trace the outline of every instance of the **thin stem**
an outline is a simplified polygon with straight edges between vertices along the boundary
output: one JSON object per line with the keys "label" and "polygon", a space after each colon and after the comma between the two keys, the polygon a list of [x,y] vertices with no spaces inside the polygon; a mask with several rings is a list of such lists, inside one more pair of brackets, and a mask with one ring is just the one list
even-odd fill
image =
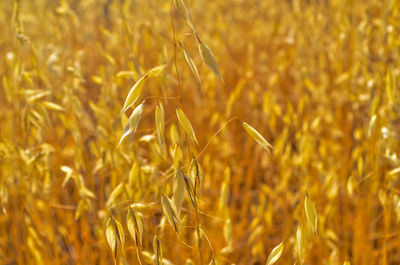
{"label": "thin stem", "polygon": [[173,16],[172,11],[173,5],[173,1],[171,1],[170,10],[170,15],[172,27],[174,43],[174,63],[175,69],[177,76],[178,84],[178,88],[180,96],[179,103],[180,101],[180,105],[182,105],[182,93],[180,81],[180,77],[177,65],[176,52],[176,44],[177,46],[176,37],[175,28]]}
{"label": "thin stem", "polygon": [[197,157],[195,158],[197,159],[202,155],[205,150],[212,141],[231,121],[238,119],[240,121],[242,120],[239,117],[235,116],[233,117],[223,124],[218,130],[210,139],[205,146],[201,151]]}

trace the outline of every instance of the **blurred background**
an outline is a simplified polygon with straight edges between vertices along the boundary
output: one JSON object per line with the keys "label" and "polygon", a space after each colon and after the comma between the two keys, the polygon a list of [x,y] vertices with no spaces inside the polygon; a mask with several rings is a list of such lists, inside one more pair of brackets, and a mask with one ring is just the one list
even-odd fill
{"label": "blurred background", "polygon": [[[400,264],[399,222],[400,218],[399,103],[400,1],[311,0],[307,1],[203,0],[85,0],[2,0],[0,4],[0,242],[0,264],[155,264],[160,256],[152,244],[156,234],[161,242],[163,264],[265,264],[272,248],[284,241],[283,252],[276,264]],[[191,160],[196,157],[204,172],[195,210],[188,188],[179,217],[182,226],[177,233],[160,201],[162,194],[170,198],[174,196],[174,173],[179,168],[195,182],[200,175],[192,174]],[[162,72],[146,80],[138,100],[125,114],[120,111],[132,86],[151,69],[164,64]],[[118,144],[132,109],[143,102],[143,110],[136,132]],[[132,238],[127,218],[129,206],[142,221],[143,229],[133,228],[143,240],[140,244]],[[251,124],[273,147],[269,153],[243,129],[241,121]],[[194,129],[198,144],[191,139],[176,116],[176,108],[182,109]],[[310,198],[317,212],[317,228],[310,224],[305,198]],[[164,130],[156,132],[155,109],[163,104]],[[111,250],[106,231],[116,238],[117,249]],[[206,44],[211,54],[200,53],[200,44]],[[110,228],[107,220],[116,220],[121,225]]]}

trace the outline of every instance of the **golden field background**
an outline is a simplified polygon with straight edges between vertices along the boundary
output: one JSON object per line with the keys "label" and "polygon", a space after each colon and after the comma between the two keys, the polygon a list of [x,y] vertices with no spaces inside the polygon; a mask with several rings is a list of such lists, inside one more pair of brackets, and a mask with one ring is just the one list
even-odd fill
{"label": "golden field background", "polygon": [[[399,158],[400,94],[398,89],[400,44],[400,2],[395,0],[379,1],[332,0],[328,1],[220,0],[216,1],[108,0],[2,0],[0,4],[0,234],[0,264],[273,264],[275,257],[277,264],[400,264],[400,209]],[[142,107],[143,111],[136,131],[119,143],[132,110]],[[138,99],[125,111],[121,111],[129,91],[144,75],[146,79]],[[177,109],[181,110],[193,126],[194,137],[185,120]],[[184,57],[182,46],[193,56],[193,62]],[[206,44],[210,49],[199,53],[200,44]],[[257,131],[273,146],[270,150]],[[127,128],[133,130],[135,126],[128,122]]]}

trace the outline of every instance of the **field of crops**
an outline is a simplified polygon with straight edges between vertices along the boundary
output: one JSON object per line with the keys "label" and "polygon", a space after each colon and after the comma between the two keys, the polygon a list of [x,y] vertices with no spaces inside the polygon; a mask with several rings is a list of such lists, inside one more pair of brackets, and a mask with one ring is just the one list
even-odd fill
{"label": "field of crops", "polygon": [[0,264],[71,264],[258,265],[286,264],[305,265],[400,265],[400,1],[393,0],[98,0],[0,0]]}

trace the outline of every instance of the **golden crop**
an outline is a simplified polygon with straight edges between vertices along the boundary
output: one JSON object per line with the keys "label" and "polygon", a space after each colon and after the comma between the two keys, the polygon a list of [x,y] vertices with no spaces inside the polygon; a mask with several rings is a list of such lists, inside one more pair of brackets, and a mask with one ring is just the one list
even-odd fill
{"label": "golden crop", "polygon": [[173,264],[177,265],[238,264],[325,264],[329,265],[400,264],[400,92],[398,83],[400,72],[400,2],[396,0],[280,0],[1,0],[0,8],[0,264]]}

